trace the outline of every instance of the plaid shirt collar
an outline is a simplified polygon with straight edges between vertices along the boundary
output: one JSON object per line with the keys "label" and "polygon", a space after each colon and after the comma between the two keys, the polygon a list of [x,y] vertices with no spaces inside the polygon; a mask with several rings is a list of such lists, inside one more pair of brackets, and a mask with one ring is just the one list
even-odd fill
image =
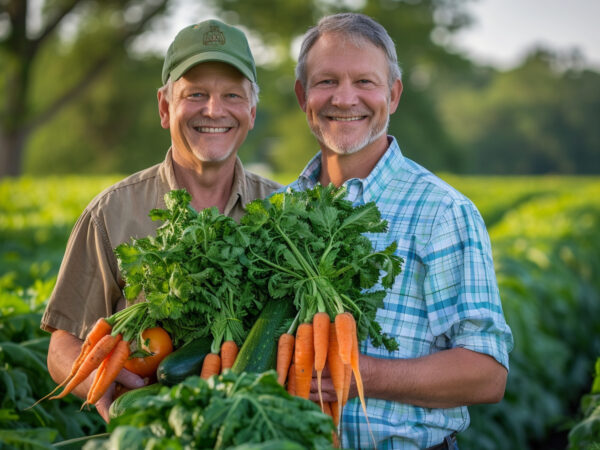
{"label": "plaid shirt collar", "polygon": [[[387,185],[398,175],[398,170],[404,166],[405,160],[396,140],[393,136],[388,136],[389,147],[377,163],[369,175],[365,178],[354,178],[347,180],[344,184],[348,190],[347,198],[352,202],[360,204],[378,200],[385,190]],[[312,188],[318,183],[322,165],[321,162],[321,152],[319,151],[309,162],[300,175],[297,181],[298,185],[301,190]]]}

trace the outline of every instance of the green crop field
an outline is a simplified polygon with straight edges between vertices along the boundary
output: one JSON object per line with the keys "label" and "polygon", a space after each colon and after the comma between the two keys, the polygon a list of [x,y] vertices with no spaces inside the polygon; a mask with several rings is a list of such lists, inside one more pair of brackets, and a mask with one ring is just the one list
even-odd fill
{"label": "green crop field", "polygon": [[[510,357],[511,368],[505,399],[498,404],[471,407],[471,428],[459,436],[461,449],[491,449],[566,448],[568,431],[578,425],[570,437],[570,448],[593,448],[591,442],[600,442],[600,381],[593,384],[595,363],[600,352],[600,178],[536,177],[463,177],[442,173],[443,178],[474,201],[486,221],[493,245],[497,276],[505,313],[515,337],[515,348]],[[26,408],[54,387],[44,364],[49,336],[38,328],[45,303],[53,287],[68,235],[80,212],[93,197],[120,177],[72,177],[35,179],[25,178],[0,180],[0,448],[53,448],[51,444],[105,431],[104,426],[95,412],[79,411],[81,402],[73,397],[58,402],[47,401],[30,410]]]}

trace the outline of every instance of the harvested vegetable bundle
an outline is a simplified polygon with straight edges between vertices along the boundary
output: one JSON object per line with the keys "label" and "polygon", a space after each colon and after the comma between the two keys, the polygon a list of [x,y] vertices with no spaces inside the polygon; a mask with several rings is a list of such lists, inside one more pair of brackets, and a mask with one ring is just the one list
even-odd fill
{"label": "harvested vegetable bundle", "polygon": [[[119,245],[115,250],[122,275],[126,282],[124,293],[127,300],[137,300],[143,290],[146,300],[133,304],[109,317],[101,319],[88,335],[68,377],[40,402],[65,385],[64,391],[51,398],[62,398],[97,369],[86,403],[95,403],[113,381],[126,363],[131,368],[148,365],[143,363],[135,364],[131,360],[153,356],[142,335],[148,329],[164,327],[177,347],[194,339],[212,334],[217,350],[224,338],[231,343],[241,344],[252,321],[252,314],[257,314],[261,296],[253,291],[254,284],[247,282],[244,266],[239,261],[245,250],[239,243],[236,235],[237,225],[232,219],[218,213],[216,207],[197,212],[189,205],[191,197],[185,190],[174,190],[165,195],[166,210],[150,210],[150,218],[165,221],[157,230],[156,234]],[[139,375],[146,376],[156,369],[152,367]]]}
{"label": "harvested vegetable bundle", "polygon": [[[374,202],[355,207],[345,197],[345,187],[318,186],[305,191],[288,191],[274,195],[264,200],[255,200],[247,205],[247,214],[241,219],[242,229],[249,243],[249,276],[258,284],[265,285],[273,298],[291,297],[298,312],[297,318],[282,339],[281,354],[286,356],[278,365],[279,381],[284,381],[290,365],[290,347],[294,346],[294,382],[296,395],[308,398],[313,368],[317,371],[318,384],[327,360],[341,387],[337,388],[339,409],[338,418],[344,403],[344,394],[350,387],[350,371],[354,374],[361,403],[366,416],[363,386],[358,363],[358,341],[369,337],[375,346],[383,345],[390,351],[397,349],[397,342],[383,333],[375,318],[377,308],[382,307],[386,289],[391,287],[396,276],[400,273],[403,260],[395,254],[396,245],[395,241],[383,250],[375,250],[365,233],[385,233],[388,225],[382,218]],[[332,368],[338,361],[329,355],[329,345],[337,346],[341,367]],[[331,338],[330,328],[335,328],[335,337]],[[288,338],[296,332],[295,340]]]}
{"label": "harvested vegetable bundle", "polygon": [[124,292],[127,300],[135,300],[143,290],[148,308],[147,315],[159,322],[172,334],[176,347],[197,338],[211,336],[213,340],[210,354],[205,357],[201,376],[207,378],[231,366],[261,303],[259,294],[245,276],[246,268],[240,261],[246,251],[237,234],[237,223],[232,219],[219,213],[216,208],[207,208],[197,213],[190,205],[191,196],[184,190],[173,190],[165,196],[166,210],[153,210],[149,213],[152,219],[165,221],[154,236],[133,240],[131,244],[122,244],[116,248],[120,268],[126,283]]}
{"label": "harvested vegetable bundle", "polygon": [[129,243],[119,245],[115,251],[125,284],[124,293],[127,300],[135,300],[143,292],[147,305],[147,314],[162,325],[171,335],[176,347],[197,338],[212,334],[219,348],[222,340],[233,340],[240,346],[262,304],[261,294],[246,276],[246,267],[239,261],[245,257],[245,244],[239,239],[237,223],[232,219],[219,213],[216,208],[207,208],[197,213],[190,205],[191,196],[184,190],[173,190],[165,195],[166,210],[155,209],[150,212],[151,219],[165,221],[157,230],[156,235],[133,240]]}
{"label": "harvested vegetable bundle", "polygon": [[383,305],[383,298],[401,270],[402,258],[396,255],[396,242],[381,250],[375,250],[365,233],[386,233],[388,223],[383,220],[374,202],[355,207],[345,197],[346,191],[345,187],[323,186],[318,185],[312,189],[304,191],[289,191],[275,194],[267,199],[253,201],[246,206],[247,212],[241,219],[241,230],[248,244],[248,275],[258,285],[267,287],[269,295],[274,298],[292,298],[299,313],[299,323],[312,323],[313,316],[318,312],[326,312],[332,320],[339,314],[349,311],[356,320],[358,339],[363,340],[369,336],[376,347],[383,345],[390,351],[397,349],[397,342],[381,332],[381,328],[375,319],[376,310]]}

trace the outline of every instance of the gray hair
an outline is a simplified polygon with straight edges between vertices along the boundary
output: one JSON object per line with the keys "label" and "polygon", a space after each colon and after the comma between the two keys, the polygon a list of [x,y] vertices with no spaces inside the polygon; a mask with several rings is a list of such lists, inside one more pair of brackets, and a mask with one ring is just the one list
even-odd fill
{"label": "gray hair", "polygon": [[355,45],[360,46],[366,42],[370,42],[384,51],[388,64],[388,83],[390,90],[395,81],[401,78],[401,72],[398,63],[395,44],[383,26],[368,16],[357,13],[339,13],[321,18],[318,23],[307,31],[304,37],[295,71],[296,79],[300,81],[302,86],[306,91],[307,75],[306,62],[309,51],[323,34],[330,33],[336,33],[352,41]]}
{"label": "gray hair", "polygon": [[[157,90],[162,91],[165,96],[166,100],[170,103],[172,99],[173,87],[173,80],[169,77],[164,85]],[[249,80],[251,84],[251,95],[250,102],[252,107],[256,106],[259,100],[259,93],[260,89],[257,83],[253,82]]]}

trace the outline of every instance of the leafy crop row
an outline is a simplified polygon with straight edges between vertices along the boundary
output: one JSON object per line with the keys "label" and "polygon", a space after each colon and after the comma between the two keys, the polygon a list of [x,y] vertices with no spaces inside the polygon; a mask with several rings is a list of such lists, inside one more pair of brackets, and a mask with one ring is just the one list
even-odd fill
{"label": "leafy crop row", "polygon": [[39,325],[44,304],[53,286],[53,282],[37,282],[27,289],[20,288],[11,283],[5,278],[0,285],[0,448],[5,449],[51,448],[50,443],[97,433],[104,428],[97,412],[79,411],[82,402],[72,397],[63,402],[47,402],[30,409],[32,404],[55,386],[47,373],[46,361],[49,339],[48,335],[40,330]]}
{"label": "leafy crop row", "polygon": [[514,334],[515,347],[510,359],[511,366],[505,399],[498,405],[482,405],[471,408],[473,427],[460,437],[466,448],[509,448],[518,449],[541,443],[553,435],[559,435],[571,426],[578,399],[589,387],[595,359],[600,353],[600,240],[597,230],[600,226],[600,184],[583,184],[565,189],[538,193],[516,208],[506,211],[501,219],[490,230],[500,290],[505,314]]}

